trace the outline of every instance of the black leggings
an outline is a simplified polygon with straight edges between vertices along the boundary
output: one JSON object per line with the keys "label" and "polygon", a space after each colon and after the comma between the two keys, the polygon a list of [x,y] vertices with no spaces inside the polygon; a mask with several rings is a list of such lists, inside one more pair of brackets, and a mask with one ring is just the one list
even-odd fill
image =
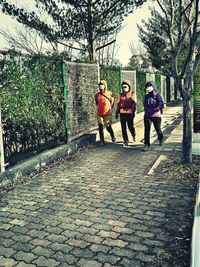
{"label": "black leggings", "polygon": [[144,134],[144,144],[145,144],[149,146],[150,146],[150,132],[152,121],[153,123],[154,127],[158,136],[158,139],[161,141],[163,138],[163,134],[161,128],[161,117],[157,117],[145,118],[144,116],[144,125],[145,129]]}
{"label": "black leggings", "polygon": [[132,136],[135,137],[135,133],[134,120],[134,116],[133,118],[132,114],[128,113],[120,113],[120,118],[122,133],[123,139],[124,141],[128,141],[127,128],[127,124],[128,126],[128,128]]}

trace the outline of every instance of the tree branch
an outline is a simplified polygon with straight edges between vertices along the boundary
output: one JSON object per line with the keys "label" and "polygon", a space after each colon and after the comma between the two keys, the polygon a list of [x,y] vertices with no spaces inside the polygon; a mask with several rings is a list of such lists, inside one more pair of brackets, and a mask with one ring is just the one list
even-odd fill
{"label": "tree branch", "polygon": [[195,73],[199,64],[200,60],[200,53],[196,53],[198,54],[196,55],[193,69],[193,75]]}
{"label": "tree branch", "polygon": [[195,11],[195,16],[193,20],[194,22],[193,26],[193,30],[192,39],[191,37],[189,46],[188,50],[188,53],[183,66],[182,71],[181,73],[182,77],[184,76],[186,69],[188,65],[191,60],[192,56],[194,52],[194,46],[198,37],[200,36],[200,32],[197,32],[197,26],[199,11],[199,0],[196,0]]}
{"label": "tree branch", "polygon": [[186,7],[182,12],[182,14],[181,15],[185,14],[188,8],[192,5],[195,0],[192,0]]}
{"label": "tree branch", "polygon": [[179,0],[179,16],[178,31],[178,46],[180,47],[181,46],[181,42],[182,28],[182,0]]}
{"label": "tree branch", "polygon": [[85,49],[81,48],[74,47],[70,45],[68,45],[65,43],[58,40],[56,40],[57,42],[58,43],[63,45],[69,48],[81,51],[86,51],[86,47]]}
{"label": "tree branch", "polygon": [[164,8],[160,2],[160,0],[157,0],[157,2],[161,9],[165,15],[166,20],[167,24],[167,29],[168,35],[170,42],[171,46],[171,50],[174,51],[174,41],[172,37],[170,23],[169,21],[167,12]]}
{"label": "tree branch", "polygon": [[107,46],[112,44],[112,43],[116,42],[116,40],[112,40],[112,41],[108,43],[97,48],[96,47],[96,51],[97,51]]}

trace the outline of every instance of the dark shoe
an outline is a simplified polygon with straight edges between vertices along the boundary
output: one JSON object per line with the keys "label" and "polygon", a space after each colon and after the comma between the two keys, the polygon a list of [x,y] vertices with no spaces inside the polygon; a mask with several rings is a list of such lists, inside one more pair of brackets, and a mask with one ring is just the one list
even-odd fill
{"label": "dark shoe", "polygon": [[160,141],[159,139],[159,145],[162,146],[164,145],[164,142],[162,138]]}
{"label": "dark shoe", "polygon": [[148,145],[144,145],[143,149],[141,150],[144,151],[149,151],[150,150],[150,146]]}
{"label": "dark shoe", "polygon": [[107,130],[110,134],[112,142],[115,142],[116,141],[113,130],[111,125],[110,125],[106,127]]}
{"label": "dark shoe", "polygon": [[104,138],[103,125],[102,124],[98,124],[99,132],[99,137],[101,142],[104,142]]}
{"label": "dark shoe", "polygon": [[136,142],[137,141],[136,136],[133,136],[133,142]]}
{"label": "dark shoe", "polygon": [[124,147],[128,146],[128,141],[124,141],[123,145]]}
{"label": "dark shoe", "polygon": [[114,137],[112,137],[112,142],[115,143],[116,142],[116,138]]}
{"label": "dark shoe", "polygon": [[101,147],[105,145],[105,141],[100,141],[100,144],[99,142],[98,147]]}

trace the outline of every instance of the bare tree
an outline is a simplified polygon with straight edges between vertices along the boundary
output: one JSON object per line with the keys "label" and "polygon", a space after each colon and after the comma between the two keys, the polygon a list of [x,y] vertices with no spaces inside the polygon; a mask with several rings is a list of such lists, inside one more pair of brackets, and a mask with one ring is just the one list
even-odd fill
{"label": "bare tree", "polygon": [[[18,22],[25,25],[30,28],[34,28],[45,36],[46,40],[51,40],[57,43],[64,44],[67,46],[66,40],[72,39],[79,44],[79,47],[68,46],[71,48],[87,53],[90,61],[95,63],[96,59],[96,53],[99,48],[96,44],[99,38],[111,35],[120,30],[124,17],[130,13],[136,8],[142,5],[147,0],[78,0],[34,0],[35,4],[35,11],[28,11],[20,6],[19,4],[10,4],[9,0],[0,0],[0,8],[4,13],[17,19]],[[48,15],[49,19],[45,21],[40,17],[41,13],[44,13]],[[86,40],[86,45],[81,41]]]}
{"label": "bare tree", "polygon": [[[200,9],[199,0],[156,0],[161,9],[165,17],[167,26],[167,34],[170,44],[170,51],[172,58],[172,75],[175,81],[177,87],[183,100],[183,152],[182,159],[184,163],[188,163],[192,162],[192,134],[191,111],[192,85],[193,77],[198,65],[200,58],[200,50],[198,44],[198,39],[200,35],[200,31],[198,28],[198,19],[200,15]],[[181,82],[184,78],[184,84]],[[187,49],[183,48],[187,47]]]}
{"label": "bare tree", "polygon": [[[39,32],[34,29],[29,29],[24,26],[19,27],[21,28],[15,28],[15,32],[14,34],[9,31],[5,29],[0,29],[0,35],[2,35],[7,43],[9,48],[11,47],[16,50],[21,50],[19,51],[34,55],[35,54],[40,55],[50,53],[57,53],[65,51],[69,56],[70,57],[72,57],[72,49],[69,47],[64,46],[60,46],[56,43],[49,41],[48,43],[45,39]],[[73,45],[71,41],[69,46]]]}
{"label": "bare tree", "polygon": [[151,61],[149,61],[146,49],[141,44],[137,44],[132,41],[129,44],[129,49],[132,55],[129,61],[129,63],[128,67],[134,68],[136,70],[141,70],[150,66],[151,66]]}
{"label": "bare tree", "polygon": [[[118,51],[119,47],[115,42],[117,33],[114,33],[110,38],[106,37],[102,37],[100,41],[97,44],[97,45],[99,49],[97,49],[98,53],[97,55],[98,61],[98,62],[100,65],[104,65],[111,66],[115,64],[116,62],[115,58]],[[112,41],[113,40],[115,41]],[[110,45],[107,45],[108,44]]]}

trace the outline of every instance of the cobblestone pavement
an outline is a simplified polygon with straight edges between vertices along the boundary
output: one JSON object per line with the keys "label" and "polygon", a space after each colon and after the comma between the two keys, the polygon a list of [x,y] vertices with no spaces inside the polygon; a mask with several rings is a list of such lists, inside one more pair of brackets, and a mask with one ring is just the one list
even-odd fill
{"label": "cobblestone pavement", "polygon": [[[102,148],[97,147],[85,150],[74,158],[52,168],[47,172],[42,174],[28,183],[16,185],[14,189],[3,194],[0,199],[0,266],[16,266],[20,267],[31,266],[73,266],[96,267],[127,266],[131,267],[150,266],[170,267],[175,266],[184,266],[181,262],[181,252],[177,254],[180,259],[180,265],[172,265],[173,259],[173,244],[177,238],[181,237],[179,230],[180,223],[187,220],[187,215],[194,203],[194,192],[175,181],[167,181],[153,175],[147,174],[159,156],[168,153],[180,155],[181,143],[180,107],[175,108],[168,108],[163,116],[163,125],[165,136],[165,146],[161,147],[156,144],[156,135],[152,134],[153,145],[151,151],[141,152],[143,132],[142,122],[136,123],[137,136],[138,140],[136,144],[131,143],[130,147],[125,148],[121,146],[121,134],[118,128],[117,137],[118,141],[114,144],[109,143]],[[169,253],[168,247],[172,247],[172,254]]]}

